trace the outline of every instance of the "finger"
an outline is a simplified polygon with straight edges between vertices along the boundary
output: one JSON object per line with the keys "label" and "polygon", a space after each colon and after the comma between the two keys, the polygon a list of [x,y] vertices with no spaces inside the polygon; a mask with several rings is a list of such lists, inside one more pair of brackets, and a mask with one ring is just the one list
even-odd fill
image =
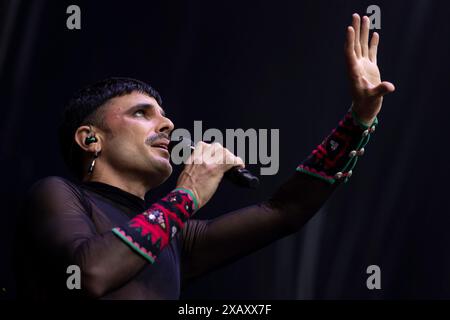
{"label": "finger", "polygon": [[220,144],[221,143],[215,142],[211,145],[212,153],[212,163],[219,165],[228,164],[229,160],[229,154],[231,154],[231,152]]}
{"label": "finger", "polygon": [[217,165],[221,165],[225,164],[227,160],[226,157],[225,152],[222,148],[222,150],[217,150],[214,154],[212,158],[212,163],[216,164]]}
{"label": "finger", "polygon": [[233,162],[233,156],[229,150],[225,148],[222,149],[223,159],[222,164],[232,164]]}
{"label": "finger", "polygon": [[357,62],[356,61],[355,46],[354,47],[355,39],[355,30],[350,26],[348,27],[347,28],[346,38],[345,49],[345,55],[347,62],[350,66]]}
{"label": "finger", "polygon": [[361,57],[361,53],[360,36],[360,16],[357,14],[353,14],[352,19],[352,24],[353,28],[355,31],[355,38],[354,43],[355,53],[357,57],[357,58]]}
{"label": "finger", "polygon": [[221,152],[221,149],[223,149],[222,145],[220,143],[216,142],[215,142],[210,145],[212,153],[211,152],[212,156],[215,156],[217,154],[223,155],[223,152]]}
{"label": "finger", "polygon": [[244,168],[245,168],[245,164],[242,158],[240,157],[236,157],[235,165],[236,163],[237,167]]}
{"label": "finger", "polygon": [[233,154],[230,150],[226,149],[226,164],[229,164],[233,166],[231,167],[237,167],[235,166],[241,167],[245,167],[243,160],[239,157]]}
{"label": "finger", "polygon": [[210,146],[206,143],[202,141],[199,141],[195,146],[194,153],[193,151],[194,164],[202,164],[208,158],[205,156],[205,152],[207,155],[207,151],[210,150]]}
{"label": "finger", "polygon": [[214,142],[210,145],[211,147],[214,151],[215,152],[220,149],[223,148],[221,144],[217,142]]}
{"label": "finger", "polygon": [[220,155],[218,152],[219,146],[220,145],[216,142],[212,143],[206,143],[204,146],[202,153],[203,161],[208,164],[217,164],[217,160]]}
{"label": "finger", "polygon": [[227,154],[226,149],[219,144],[214,144],[214,154],[213,152],[214,163],[217,164],[222,165],[220,164],[225,164],[227,160]]}
{"label": "finger", "polygon": [[355,31],[352,26],[348,26],[346,31],[346,35],[345,50],[347,55],[354,54],[355,46],[354,47],[355,37]]}
{"label": "finger", "polygon": [[376,64],[377,62],[377,51],[379,43],[379,35],[376,31],[372,36],[369,49],[369,59]]}
{"label": "finger", "polygon": [[242,159],[239,157],[232,155],[231,157],[227,158],[227,162],[226,163],[228,168],[227,170],[231,169],[232,168],[245,168],[245,165]]}
{"label": "finger", "polygon": [[365,15],[362,19],[361,28],[361,37],[360,39],[362,56],[364,57],[368,57],[368,51],[369,51],[368,47],[369,31],[370,21],[368,17],[366,16]]}
{"label": "finger", "polygon": [[389,93],[391,93],[395,91],[395,86],[391,83],[386,81],[381,83],[378,86],[370,90],[371,91],[370,94],[376,97],[381,97]]}
{"label": "finger", "polygon": [[[198,157],[198,153],[202,151],[200,151],[200,146],[201,145],[197,144],[196,145],[191,153],[184,163],[185,165],[195,163],[196,156],[197,157]],[[193,149],[191,148],[190,148],[191,150]]]}
{"label": "finger", "polygon": [[199,141],[199,142],[195,144],[195,151],[200,152],[202,151],[204,147],[207,147],[207,144],[205,142],[201,141]]}

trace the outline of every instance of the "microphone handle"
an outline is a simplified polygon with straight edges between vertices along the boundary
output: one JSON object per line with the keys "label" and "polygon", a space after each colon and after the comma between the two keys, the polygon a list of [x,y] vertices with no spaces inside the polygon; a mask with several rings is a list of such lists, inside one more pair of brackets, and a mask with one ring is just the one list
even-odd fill
{"label": "microphone handle", "polygon": [[233,183],[238,186],[252,189],[256,189],[259,185],[259,179],[251,173],[251,172],[244,168],[233,167],[224,174],[224,177]]}

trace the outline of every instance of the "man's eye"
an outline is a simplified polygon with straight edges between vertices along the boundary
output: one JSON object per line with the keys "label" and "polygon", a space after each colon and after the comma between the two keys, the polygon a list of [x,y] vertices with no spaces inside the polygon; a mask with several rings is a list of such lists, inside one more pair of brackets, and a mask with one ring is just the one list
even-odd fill
{"label": "man's eye", "polygon": [[145,111],[143,110],[136,110],[138,111],[134,112],[134,115],[140,117],[145,116]]}

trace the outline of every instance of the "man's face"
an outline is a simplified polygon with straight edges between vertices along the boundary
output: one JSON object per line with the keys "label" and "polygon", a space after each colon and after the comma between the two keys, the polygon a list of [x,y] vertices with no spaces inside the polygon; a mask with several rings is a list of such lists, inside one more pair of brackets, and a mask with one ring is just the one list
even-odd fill
{"label": "man's face", "polygon": [[166,117],[163,110],[154,98],[138,92],[111,99],[104,108],[104,121],[110,131],[104,135],[102,146],[101,157],[106,166],[120,175],[124,174],[124,178],[142,179],[152,187],[159,185],[169,177],[172,171],[169,160],[170,156],[168,150],[169,136],[174,127],[173,123]]}

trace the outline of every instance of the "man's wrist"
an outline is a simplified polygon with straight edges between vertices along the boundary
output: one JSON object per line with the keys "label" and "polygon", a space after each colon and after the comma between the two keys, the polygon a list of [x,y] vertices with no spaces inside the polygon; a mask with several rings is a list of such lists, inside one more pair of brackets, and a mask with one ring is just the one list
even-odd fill
{"label": "man's wrist", "polygon": [[190,197],[193,203],[194,207],[194,211],[198,210],[199,208],[198,196],[194,193],[194,191],[190,188],[179,186],[177,186],[173,191],[173,192],[177,191],[181,191],[187,193]]}
{"label": "man's wrist", "polygon": [[356,124],[357,124],[364,129],[366,129],[370,127],[376,122],[377,116],[369,116],[362,115],[358,110],[362,109],[354,106],[356,105],[352,104],[351,108],[350,108],[352,116]]}
{"label": "man's wrist", "polygon": [[376,116],[370,127],[362,123],[358,123],[358,119],[355,119],[353,110],[350,108],[345,116],[339,123],[339,124],[305,160],[297,167],[297,171],[311,175],[333,184],[337,181],[344,180],[345,183],[352,175],[356,164],[358,160],[365,152],[365,148],[378,123]]}
{"label": "man's wrist", "polygon": [[114,234],[149,262],[154,263],[161,252],[184,226],[186,221],[193,215],[196,209],[196,200],[189,190],[185,189],[177,188],[155,203],[142,213],[137,215],[127,223],[112,229],[112,233]]}

